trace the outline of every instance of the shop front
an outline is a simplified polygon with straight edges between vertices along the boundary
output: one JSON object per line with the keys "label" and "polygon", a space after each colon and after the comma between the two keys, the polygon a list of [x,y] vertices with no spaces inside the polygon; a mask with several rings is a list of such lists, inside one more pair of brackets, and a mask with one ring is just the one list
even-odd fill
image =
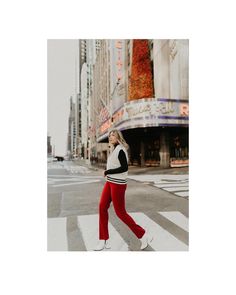
{"label": "shop front", "polygon": [[[130,165],[138,166],[155,167],[163,166],[164,164],[161,165],[161,154],[164,158],[166,155],[168,163],[168,167],[179,167],[188,166],[188,127],[146,127],[144,128],[139,128],[124,130],[122,131],[124,136],[130,147]],[[165,141],[163,144],[163,137],[166,142],[167,146],[165,148]]]}
{"label": "shop front", "polygon": [[126,140],[130,147],[130,158],[129,165],[171,167],[188,165],[188,101],[182,100],[147,98],[149,99],[141,99],[124,103],[122,107],[115,112],[108,120],[102,124],[97,131],[98,142],[108,142],[108,133],[113,127],[121,130]]}

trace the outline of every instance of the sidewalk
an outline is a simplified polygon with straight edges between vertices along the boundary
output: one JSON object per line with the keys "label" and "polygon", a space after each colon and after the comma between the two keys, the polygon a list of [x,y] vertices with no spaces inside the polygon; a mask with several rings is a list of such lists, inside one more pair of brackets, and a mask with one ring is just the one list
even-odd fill
{"label": "sidewalk", "polygon": [[[171,168],[149,167],[145,167],[129,166],[128,178],[136,181],[145,183],[156,187],[170,193],[174,194],[175,196],[182,197],[188,200],[189,196],[189,167],[177,167]],[[94,166],[87,164],[85,160],[77,160],[73,161],[74,165],[82,166],[94,171],[96,171],[101,174],[104,168]]]}
{"label": "sidewalk", "polygon": [[[136,175],[147,174],[156,175],[160,174],[179,175],[185,175],[189,173],[189,167],[178,167],[170,168],[150,167],[143,167],[133,166],[129,166],[129,175]],[[79,159],[81,160],[74,160],[73,162],[75,165],[84,166],[91,170],[96,171],[101,170],[105,170],[101,167],[99,167],[94,165],[86,164],[86,162],[87,161]]]}
{"label": "sidewalk", "polygon": [[189,167],[181,167],[169,168],[151,167],[143,167],[129,166],[129,175],[150,174],[153,175],[164,174],[175,175],[179,175],[188,174],[189,172]]}
{"label": "sidewalk", "polygon": [[131,167],[128,174],[128,178],[136,181],[151,185],[165,191],[173,194],[178,197],[182,197],[188,200],[189,196],[189,177],[188,173],[189,171],[188,167],[168,168],[164,169],[159,167],[151,167],[145,168]]}

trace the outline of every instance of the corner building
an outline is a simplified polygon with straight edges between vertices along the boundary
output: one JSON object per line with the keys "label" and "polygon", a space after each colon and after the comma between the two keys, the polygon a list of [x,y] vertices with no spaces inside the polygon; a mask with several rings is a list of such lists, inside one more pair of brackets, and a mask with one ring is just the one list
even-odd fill
{"label": "corner building", "polygon": [[[130,147],[130,164],[142,166],[160,166],[164,168],[178,166],[184,166],[188,165],[188,87],[188,40],[152,40],[141,39],[137,40],[106,40],[108,50],[101,55],[109,59],[100,60],[100,69],[106,64],[106,71],[102,70],[95,78],[97,85],[94,90],[94,99],[96,96],[98,114],[96,124],[96,140],[98,144],[108,142],[108,133],[113,127],[121,130]],[[104,144],[102,153],[104,162],[109,152]],[[96,94],[100,86],[100,96]],[[106,82],[103,77],[107,77]],[[110,72],[110,76],[106,75]]]}

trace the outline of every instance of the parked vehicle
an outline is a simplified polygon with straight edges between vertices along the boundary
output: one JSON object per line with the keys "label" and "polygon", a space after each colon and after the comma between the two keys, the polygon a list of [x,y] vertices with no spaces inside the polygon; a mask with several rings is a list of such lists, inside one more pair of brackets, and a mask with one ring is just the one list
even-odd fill
{"label": "parked vehicle", "polygon": [[58,156],[53,157],[57,159],[57,161],[64,161],[64,157]]}

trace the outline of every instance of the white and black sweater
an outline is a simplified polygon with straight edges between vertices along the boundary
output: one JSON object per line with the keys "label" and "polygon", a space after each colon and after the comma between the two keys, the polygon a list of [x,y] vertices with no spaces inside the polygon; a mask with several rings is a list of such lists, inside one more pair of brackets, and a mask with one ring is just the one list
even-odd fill
{"label": "white and black sweater", "polygon": [[128,157],[126,149],[121,145],[119,144],[115,146],[115,147],[111,154],[109,156],[107,162],[107,171],[106,169],[105,174],[107,177],[107,181],[118,184],[126,184],[127,182],[128,168]]}

